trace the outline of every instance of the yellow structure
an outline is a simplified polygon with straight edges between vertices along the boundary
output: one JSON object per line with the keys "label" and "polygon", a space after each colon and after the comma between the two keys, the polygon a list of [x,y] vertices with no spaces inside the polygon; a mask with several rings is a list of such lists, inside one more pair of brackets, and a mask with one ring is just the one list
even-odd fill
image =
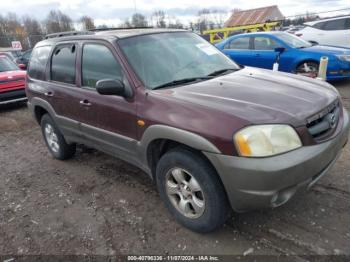
{"label": "yellow structure", "polygon": [[229,36],[231,32],[242,30],[246,32],[268,31],[270,31],[275,28],[275,27],[280,25],[280,21],[275,21],[277,22],[269,22],[251,25],[247,25],[231,27],[228,27],[220,29],[207,30],[203,32],[204,36],[209,34],[210,38],[210,42],[214,44],[220,42],[225,39]]}

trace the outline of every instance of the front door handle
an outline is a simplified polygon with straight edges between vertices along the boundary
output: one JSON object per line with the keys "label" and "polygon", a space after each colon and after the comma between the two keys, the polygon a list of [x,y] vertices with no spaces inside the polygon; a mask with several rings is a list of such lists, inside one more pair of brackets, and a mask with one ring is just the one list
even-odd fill
{"label": "front door handle", "polygon": [[80,105],[85,106],[91,106],[91,103],[86,99],[80,101]]}
{"label": "front door handle", "polygon": [[47,92],[45,92],[44,95],[48,97],[52,97],[53,96],[53,92],[49,91]]}

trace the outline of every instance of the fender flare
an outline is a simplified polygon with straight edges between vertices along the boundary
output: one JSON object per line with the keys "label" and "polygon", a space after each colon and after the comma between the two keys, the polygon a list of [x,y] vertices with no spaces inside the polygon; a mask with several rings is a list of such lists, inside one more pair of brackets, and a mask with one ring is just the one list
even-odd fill
{"label": "fender flare", "polygon": [[147,151],[148,147],[151,143],[153,141],[160,139],[165,139],[174,141],[188,146],[200,151],[210,152],[212,153],[221,154],[221,151],[214,145],[209,141],[203,137],[199,135],[192,132],[169,126],[163,125],[153,125],[148,127],[143,134],[141,139],[138,143],[138,147],[140,151],[140,157],[142,158],[142,162],[146,164],[147,162]]}
{"label": "fender flare", "polygon": [[34,116],[36,120],[38,120],[35,113],[35,107],[40,107],[46,110],[51,116],[52,117],[56,117],[57,114],[56,113],[52,106],[46,101],[44,99],[37,97],[33,97],[28,104],[33,116]]}

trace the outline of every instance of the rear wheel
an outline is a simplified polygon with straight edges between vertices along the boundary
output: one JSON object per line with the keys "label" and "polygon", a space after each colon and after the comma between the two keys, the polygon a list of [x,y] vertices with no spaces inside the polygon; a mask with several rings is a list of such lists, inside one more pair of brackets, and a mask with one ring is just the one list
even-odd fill
{"label": "rear wheel", "polygon": [[318,74],[319,68],[319,63],[311,61],[305,61],[298,65],[296,69],[296,74],[298,74],[314,78],[316,78]]}
{"label": "rear wheel", "polygon": [[50,152],[53,156],[54,157],[61,160],[69,159],[70,158],[75,154],[76,150],[76,145],[74,144],[67,144],[63,136],[52,119],[48,114],[45,114],[41,119],[41,127],[43,136],[46,144]]}
{"label": "rear wheel", "polygon": [[216,172],[206,159],[205,159],[197,153],[185,148],[180,147],[174,149],[162,156],[158,163],[156,172],[157,186],[158,190],[163,201],[170,212],[176,219],[180,223],[191,230],[204,233],[212,231],[223,225],[227,218],[230,210],[225,191],[221,182]]}

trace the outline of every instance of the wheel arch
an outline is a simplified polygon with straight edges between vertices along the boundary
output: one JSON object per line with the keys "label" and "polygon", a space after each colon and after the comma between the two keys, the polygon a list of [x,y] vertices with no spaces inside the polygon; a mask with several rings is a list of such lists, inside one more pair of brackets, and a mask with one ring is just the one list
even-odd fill
{"label": "wheel arch", "polygon": [[293,69],[295,73],[296,71],[296,69],[301,65],[304,63],[309,62],[311,62],[319,64],[320,62],[320,61],[314,58],[303,58],[297,61],[296,62]]}
{"label": "wheel arch", "polygon": [[205,151],[220,154],[221,152],[218,148],[205,138],[197,134],[184,130],[173,127],[162,125],[154,125],[146,129],[139,143],[140,153],[139,151],[143,163],[149,167],[152,178],[154,175],[155,167],[157,162],[164,153],[170,150],[175,147],[179,146],[183,146],[200,153],[205,157],[201,152]]}

